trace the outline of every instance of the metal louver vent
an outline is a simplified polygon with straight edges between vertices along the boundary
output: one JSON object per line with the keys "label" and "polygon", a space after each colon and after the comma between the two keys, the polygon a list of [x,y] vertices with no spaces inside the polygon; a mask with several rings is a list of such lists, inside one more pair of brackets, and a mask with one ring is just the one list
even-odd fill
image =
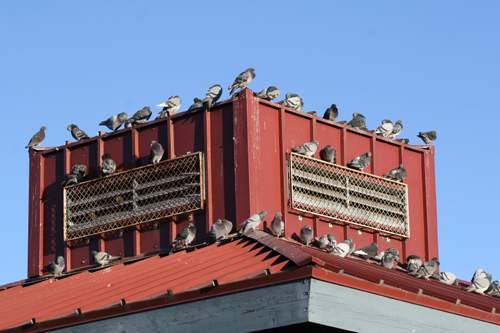
{"label": "metal louver vent", "polygon": [[204,204],[203,181],[203,154],[198,152],[158,163],[115,174],[64,188],[65,229],[64,233],[65,241],[73,240],[171,216],[202,209]]}
{"label": "metal louver vent", "polygon": [[410,236],[409,226],[408,193],[406,184],[389,180],[376,176],[294,153],[289,153],[289,160],[290,204],[293,209],[350,223],[391,234],[406,237]]}

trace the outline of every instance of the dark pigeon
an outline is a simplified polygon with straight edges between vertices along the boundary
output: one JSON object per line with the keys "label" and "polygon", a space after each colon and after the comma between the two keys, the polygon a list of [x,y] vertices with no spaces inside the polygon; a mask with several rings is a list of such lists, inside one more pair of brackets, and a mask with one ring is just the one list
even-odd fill
{"label": "dark pigeon", "polygon": [[397,124],[394,124],[392,132],[389,136],[390,139],[394,139],[401,133],[403,128],[403,124],[401,120],[399,120],[395,123]]}
{"label": "dark pigeon", "polygon": [[279,237],[284,236],[284,229],[285,225],[283,221],[281,221],[280,216],[281,218],[282,214],[281,212],[277,212],[273,220],[270,225],[270,228],[273,233],[277,236]]}
{"label": "dark pigeon", "polygon": [[496,296],[496,297],[500,296],[500,286],[498,281],[496,280],[492,282],[488,288],[484,293],[490,296]]}
{"label": "dark pigeon", "polygon": [[102,159],[101,170],[104,175],[107,176],[115,172],[116,168],[116,163],[110,158],[110,154],[108,153],[106,153],[102,155]]}
{"label": "dark pigeon", "polygon": [[79,129],[77,125],[71,124],[67,127],[68,132],[69,131],[71,131],[71,133],[74,139],[78,141],[83,141],[81,140],[89,139],[89,137],[83,130]]}
{"label": "dark pigeon", "polygon": [[330,108],[327,109],[323,117],[325,119],[329,120],[333,122],[337,119],[338,115],[338,110],[336,106],[336,104],[332,104]]}
{"label": "dark pigeon", "polygon": [[371,245],[367,246],[364,247],[354,252],[353,254],[361,257],[365,259],[368,259],[374,256],[378,250],[378,246],[377,243],[372,243]]}
{"label": "dark pigeon", "polygon": [[161,144],[153,140],[152,142],[151,140],[151,148],[148,164],[154,164],[160,162],[160,161],[164,154],[164,150]]}
{"label": "dark pigeon", "polygon": [[371,152],[367,152],[367,153],[360,156],[347,163],[347,167],[355,169],[361,171],[367,167],[368,167],[371,162],[371,156],[372,156]]}
{"label": "dark pigeon", "polygon": [[322,235],[316,242],[319,248],[323,249],[330,248],[330,242],[327,235]]}
{"label": "dark pigeon", "polygon": [[223,90],[221,86],[219,85],[215,85],[211,87],[210,87],[206,95],[206,97],[200,102],[209,110],[216,103],[221,96]]}
{"label": "dark pigeon", "polygon": [[436,132],[435,131],[432,131],[428,132],[419,132],[418,138],[419,137],[428,145],[432,144],[437,138]]}
{"label": "dark pigeon", "polygon": [[105,252],[102,252],[92,251],[91,254],[94,261],[95,262],[101,265],[101,267],[110,263],[111,262],[123,259],[119,256],[113,256]]}
{"label": "dark pigeon", "polygon": [[408,274],[411,275],[415,276],[422,265],[422,261],[420,256],[416,255],[409,255],[407,259],[407,266]]}
{"label": "dark pigeon", "polygon": [[279,97],[281,92],[275,86],[271,86],[267,88],[258,93],[254,93],[254,95],[258,98],[263,99],[269,101],[271,101]]}
{"label": "dark pigeon", "polygon": [[396,181],[402,181],[407,177],[407,173],[404,167],[401,163],[399,168],[396,168],[387,173],[383,175],[385,178],[390,179]]}
{"label": "dark pigeon", "polygon": [[67,180],[62,182],[61,185],[63,186],[67,186],[79,183],[82,181],[86,174],[87,168],[85,165],[77,165],[73,166],[71,171],[67,178]]}
{"label": "dark pigeon", "polygon": [[353,113],[353,119],[347,123],[347,126],[357,129],[361,130],[368,131],[367,127],[366,126],[366,119],[362,114],[355,112],[357,113]]}
{"label": "dark pigeon", "polygon": [[302,241],[304,244],[309,245],[314,238],[314,233],[310,226],[308,225],[307,225],[303,227],[300,232],[300,237]]}
{"label": "dark pigeon", "polygon": [[203,107],[203,104],[202,100],[198,99],[199,98],[194,98],[194,102],[188,109],[188,111],[191,110]]}
{"label": "dark pigeon", "polygon": [[233,91],[241,87],[240,91],[242,90],[252,82],[256,75],[255,72],[254,68],[250,68],[239,74],[239,76],[234,80],[233,84],[228,87],[228,90],[230,90],[229,94],[233,96]]}
{"label": "dark pigeon", "polygon": [[438,269],[440,264],[437,258],[434,258],[430,260],[432,261],[425,262],[421,265],[416,274],[417,279],[418,278],[422,277],[426,280],[429,280],[429,276],[430,278],[434,272]]}
{"label": "dark pigeon", "polygon": [[38,145],[39,146],[44,139],[45,137],[45,132],[44,132],[47,128],[44,126],[42,126],[40,130],[31,138],[29,144],[24,148],[30,148]]}
{"label": "dark pigeon", "polygon": [[151,107],[147,106],[142,109],[138,111],[131,117],[125,121],[125,127],[127,128],[140,124],[144,123],[148,121],[152,114]]}
{"label": "dark pigeon", "polygon": [[47,272],[55,276],[56,276],[60,275],[63,271],[65,267],[65,262],[64,257],[60,256],[58,256],[56,260],[51,262],[46,266],[42,269],[42,272]]}
{"label": "dark pigeon", "polygon": [[239,224],[241,227],[241,225],[245,225],[244,229],[240,230],[239,234],[244,234],[251,229],[254,230],[261,224],[264,218],[267,214],[266,210],[261,212],[253,215],[246,220]]}
{"label": "dark pigeon", "polygon": [[113,116],[106,120],[101,122],[99,125],[108,127],[110,130],[115,131],[123,124],[124,124],[128,117],[127,113],[124,112]]}
{"label": "dark pigeon", "polygon": [[337,244],[337,241],[335,237],[333,235],[329,234],[327,234],[327,237],[330,243],[330,245],[333,249]]}
{"label": "dark pigeon", "polygon": [[189,223],[188,227],[184,228],[177,236],[172,242],[172,244],[175,244],[173,248],[172,247],[172,251],[174,251],[182,247],[184,247],[190,244],[194,239],[196,235],[196,228],[194,224],[193,223]]}
{"label": "dark pigeon", "polygon": [[323,161],[325,161],[336,164],[337,162],[337,156],[336,151],[331,145],[327,145],[325,148],[320,151],[320,156]]}
{"label": "dark pigeon", "polygon": [[231,230],[232,229],[232,225],[231,221],[218,219],[212,226],[210,231],[208,235],[208,244],[213,244],[225,238]]}
{"label": "dark pigeon", "polygon": [[312,140],[311,142],[305,143],[299,147],[294,147],[293,146],[292,151],[305,156],[311,157],[315,154],[318,149],[319,142],[316,140]]}
{"label": "dark pigeon", "polygon": [[405,139],[401,139],[401,142],[405,144],[409,144],[410,142],[411,141],[407,138]]}
{"label": "dark pigeon", "polygon": [[159,107],[163,107],[162,111],[159,112],[159,116],[154,120],[165,118],[170,116],[174,114],[180,109],[181,103],[181,99],[178,95],[173,95],[164,103],[157,105]]}

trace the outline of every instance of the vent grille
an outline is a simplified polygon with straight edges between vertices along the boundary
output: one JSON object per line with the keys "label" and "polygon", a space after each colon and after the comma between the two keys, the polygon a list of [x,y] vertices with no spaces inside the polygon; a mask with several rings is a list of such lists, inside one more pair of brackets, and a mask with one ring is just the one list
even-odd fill
{"label": "vent grille", "polygon": [[293,209],[357,225],[405,237],[410,237],[407,185],[403,183],[393,181],[326,162],[294,153],[289,153],[290,205]]}
{"label": "vent grille", "polygon": [[158,163],[111,175],[106,177],[85,182],[64,188],[65,232],[65,241],[73,240],[155,220],[167,217],[202,209],[204,204],[203,181],[203,154],[199,152]]}

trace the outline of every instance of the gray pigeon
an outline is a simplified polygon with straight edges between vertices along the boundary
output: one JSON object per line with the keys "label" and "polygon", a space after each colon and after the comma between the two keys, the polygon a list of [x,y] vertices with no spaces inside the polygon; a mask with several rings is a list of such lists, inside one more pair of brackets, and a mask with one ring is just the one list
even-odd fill
{"label": "gray pigeon", "polygon": [[255,214],[251,216],[246,220],[239,224],[241,227],[241,225],[245,225],[244,229],[240,230],[239,234],[244,234],[251,229],[254,230],[262,223],[262,221],[267,213],[266,211],[262,211],[261,213]]}
{"label": "gray pigeon", "polygon": [[330,108],[327,109],[323,117],[325,119],[329,120],[333,122],[337,119],[338,115],[338,110],[336,106],[336,104],[332,104]]}
{"label": "gray pigeon", "polygon": [[92,250],[91,255],[94,261],[95,262],[101,265],[101,267],[110,263],[111,262],[116,261],[121,259],[121,257],[119,256],[113,256],[105,252],[101,252],[93,251]]}
{"label": "gray pigeon", "polygon": [[300,232],[300,237],[302,241],[304,244],[309,245],[314,238],[314,233],[310,226],[308,225],[307,225],[303,227]]}
{"label": "gray pigeon", "polygon": [[56,276],[60,275],[63,271],[65,267],[65,262],[64,257],[60,256],[58,256],[56,260],[51,262],[46,266],[42,269],[42,272],[47,272],[55,276]]}
{"label": "gray pigeon", "polygon": [[437,258],[434,258],[430,260],[432,261],[425,262],[421,265],[416,274],[417,279],[418,278],[423,277],[424,279],[428,281],[430,276],[438,269],[440,264]]}
{"label": "gray pigeon", "polygon": [[347,163],[347,167],[355,169],[361,171],[367,167],[368,167],[371,161],[371,156],[372,156],[371,152],[367,152],[367,153],[360,156]]}
{"label": "gray pigeon", "polygon": [[299,97],[299,95],[291,93],[287,93],[286,95],[286,99],[282,101],[282,105],[298,111],[302,111],[301,110],[304,105],[302,98]]}
{"label": "gray pigeon", "polygon": [[494,281],[493,281],[485,292],[485,294],[489,295],[490,296],[496,296],[496,297],[500,296],[500,286],[498,281],[496,280]]}
{"label": "gray pigeon", "polygon": [[393,129],[393,125],[392,121],[386,119],[382,121],[382,125],[377,128],[373,133],[380,136],[388,138],[392,133]]}
{"label": "gray pigeon", "polygon": [[140,124],[142,124],[148,121],[152,114],[151,107],[147,106],[142,109],[138,111],[131,117],[125,121],[125,127],[127,128]]}
{"label": "gray pigeon", "polygon": [[163,118],[168,117],[174,114],[180,109],[181,105],[181,99],[178,95],[173,95],[164,103],[157,105],[159,107],[163,107],[162,111],[159,112],[160,115],[154,120]]}
{"label": "gray pigeon", "polygon": [[374,256],[378,250],[378,246],[377,243],[372,243],[371,245],[367,246],[364,247],[354,252],[352,253],[365,259],[368,259]]}
{"label": "gray pigeon", "polygon": [[435,131],[432,131],[428,132],[419,132],[418,138],[419,137],[428,145],[432,144],[437,138],[436,132]]}
{"label": "gray pigeon", "polygon": [[281,212],[277,212],[273,220],[270,225],[270,228],[273,233],[277,236],[279,237],[284,236],[284,229],[285,225],[283,221],[281,221],[280,216],[281,218],[282,214]]}
{"label": "gray pigeon", "polygon": [[336,151],[331,145],[327,145],[325,148],[320,151],[320,156],[322,160],[332,163],[336,164],[337,162],[337,156]]}
{"label": "gray pigeon", "polygon": [[396,181],[402,181],[407,177],[407,173],[404,167],[401,163],[399,168],[396,168],[387,173],[383,175],[385,178],[390,179]]}
{"label": "gray pigeon", "polygon": [[196,228],[194,224],[193,223],[189,223],[188,227],[184,228],[177,236],[172,242],[171,244],[175,244],[173,248],[172,247],[172,252],[176,250],[181,247],[189,245],[194,239],[196,234]]}
{"label": "gray pigeon", "polygon": [[203,104],[202,100],[198,99],[199,98],[194,98],[194,102],[188,109],[188,111],[191,110],[203,107]]}
{"label": "gray pigeon", "polygon": [[381,261],[383,257],[386,253],[391,253],[393,259],[398,262],[399,260],[400,262],[400,255],[398,250],[394,248],[391,248],[381,252],[372,258],[373,259],[379,261]]}
{"label": "gray pigeon", "polygon": [[327,237],[330,243],[330,245],[333,249],[337,244],[337,241],[335,237],[333,235],[329,234],[327,234]]}
{"label": "gray pigeon", "polygon": [[256,76],[255,71],[253,68],[249,68],[243,72],[239,74],[239,75],[235,80],[233,84],[228,87],[228,90],[232,89],[231,90],[229,94],[233,96],[233,91],[234,91],[239,88],[241,88],[240,91],[250,84],[255,77]]}
{"label": "gray pigeon", "polygon": [[393,254],[390,252],[385,252],[385,253],[381,260],[381,265],[386,268],[391,269],[393,268],[395,261]]}
{"label": "gray pigeon", "polygon": [[74,184],[80,183],[82,181],[86,174],[87,168],[85,165],[76,165],[74,166],[73,166],[71,171],[67,178],[67,180],[62,182],[61,185],[64,186],[68,186]]}
{"label": "gray pigeon", "polygon": [[310,157],[311,157],[315,154],[318,149],[319,142],[316,140],[312,140],[311,142],[305,143],[299,147],[293,147],[292,150],[293,152]]}
{"label": "gray pigeon", "polygon": [[351,239],[347,239],[342,242],[336,245],[330,253],[336,256],[343,257],[347,256],[348,254],[352,253],[351,250],[352,247],[351,244],[354,244]]}
{"label": "gray pigeon", "polygon": [[124,112],[113,116],[106,120],[101,122],[99,125],[108,127],[111,130],[115,131],[126,121],[128,117],[127,113]]}
{"label": "gray pigeon", "polygon": [[458,285],[458,281],[455,274],[454,274],[450,272],[441,272],[439,273],[433,273],[431,277],[439,281],[440,282],[450,285]]}
{"label": "gray pigeon", "polygon": [[81,140],[89,139],[89,137],[85,132],[78,128],[78,126],[73,124],[70,124],[67,128],[68,131],[71,131],[71,133],[74,139],[78,141],[83,141]]}
{"label": "gray pigeon", "polygon": [[388,137],[391,139],[395,139],[402,131],[403,127],[403,124],[401,120],[399,120],[395,123],[397,124],[394,124],[392,132]]}
{"label": "gray pigeon", "polygon": [[210,231],[207,237],[208,237],[208,243],[209,245],[218,242],[226,237],[232,229],[232,222],[225,220],[218,219],[212,226]]}
{"label": "gray pigeon", "polygon": [[412,275],[415,276],[422,265],[422,261],[420,256],[416,255],[409,255],[407,259],[407,264],[408,275]]}
{"label": "gray pigeon", "polygon": [[322,235],[316,242],[319,248],[324,249],[329,248],[330,246],[330,242],[327,235]]}
{"label": "gray pigeon", "polygon": [[161,144],[153,140],[152,142],[151,140],[151,148],[148,164],[154,164],[160,162],[160,161],[164,154],[164,150]]}
{"label": "gray pigeon", "polygon": [[401,139],[401,142],[405,144],[409,144],[410,142],[411,141],[407,138],[405,139]]}
{"label": "gray pigeon", "polygon": [[279,91],[277,87],[273,86],[271,86],[267,88],[258,93],[254,93],[255,96],[261,99],[268,100],[266,101],[271,101],[279,97],[281,92]]}
{"label": "gray pigeon", "polygon": [[44,139],[45,137],[45,132],[44,132],[47,128],[44,126],[42,126],[40,130],[31,138],[29,144],[24,148],[30,148],[38,145],[39,146]]}
{"label": "gray pigeon", "polygon": [[223,90],[221,86],[219,85],[215,85],[211,87],[210,87],[206,95],[206,97],[200,102],[209,110],[216,103],[221,96]]}
{"label": "gray pigeon", "polygon": [[366,126],[366,118],[361,114],[356,112],[354,113],[353,114],[353,119],[347,123],[347,126],[357,129],[361,130],[368,131],[368,128]]}
{"label": "gray pigeon", "polygon": [[104,175],[107,176],[115,172],[116,168],[116,163],[110,158],[110,154],[108,153],[106,153],[102,155],[102,159],[101,170]]}
{"label": "gray pigeon", "polygon": [[351,255],[355,250],[355,244],[351,238],[347,238],[344,242],[347,242],[345,243],[349,244],[350,248],[348,254],[349,255]]}
{"label": "gray pigeon", "polygon": [[463,289],[466,291],[471,292],[475,292],[479,294],[483,294],[487,290],[491,283],[492,277],[492,275],[488,273],[481,269],[477,269],[474,274],[473,278],[471,280],[471,285]]}

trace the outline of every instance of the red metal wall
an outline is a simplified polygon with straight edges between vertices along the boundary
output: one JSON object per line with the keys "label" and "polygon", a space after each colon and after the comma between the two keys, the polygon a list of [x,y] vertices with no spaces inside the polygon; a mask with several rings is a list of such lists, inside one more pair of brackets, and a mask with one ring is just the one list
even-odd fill
{"label": "red metal wall", "polygon": [[[380,250],[396,246],[404,257],[410,254],[419,254],[429,259],[438,255],[434,160],[434,146],[430,150],[399,143],[363,132],[304,113],[285,108],[277,104],[257,99],[248,88],[240,94],[240,98],[220,103],[209,112],[205,110],[185,112],[142,125],[41,152],[32,151],[30,157],[30,223],[28,273],[30,277],[39,275],[42,268],[61,254],[65,256],[68,270],[88,265],[90,252],[94,250],[106,251],[114,255],[129,256],[160,249],[167,249],[178,232],[189,224],[191,216],[183,215],[160,220],[156,228],[150,223],[124,229],[123,235],[113,232],[90,238],[88,243],[84,240],[67,244],[63,240],[63,189],[60,185],[74,164],[85,164],[89,169],[85,181],[101,176],[99,168],[102,153],[109,152],[117,165],[117,172],[145,165],[148,159],[151,140],[159,141],[166,150],[165,159],[200,151],[205,152],[205,169],[206,209],[194,213],[192,217],[197,229],[197,240],[204,239],[215,219],[224,218],[239,224],[252,214],[265,210],[269,213],[262,227],[267,227],[277,211],[283,212],[287,237],[296,237],[305,224],[312,225],[316,235],[331,233],[340,241],[350,236],[359,247],[378,241]],[[330,144],[337,150],[338,164],[346,166],[346,162],[369,151],[373,153],[371,165],[365,171],[380,176],[403,163],[408,173],[405,183],[409,186],[410,228],[411,238],[407,239],[386,235],[347,224],[293,211],[288,207],[287,191],[286,154],[293,147],[314,139],[319,140],[321,149]],[[319,151],[314,157],[319,158]]]}

